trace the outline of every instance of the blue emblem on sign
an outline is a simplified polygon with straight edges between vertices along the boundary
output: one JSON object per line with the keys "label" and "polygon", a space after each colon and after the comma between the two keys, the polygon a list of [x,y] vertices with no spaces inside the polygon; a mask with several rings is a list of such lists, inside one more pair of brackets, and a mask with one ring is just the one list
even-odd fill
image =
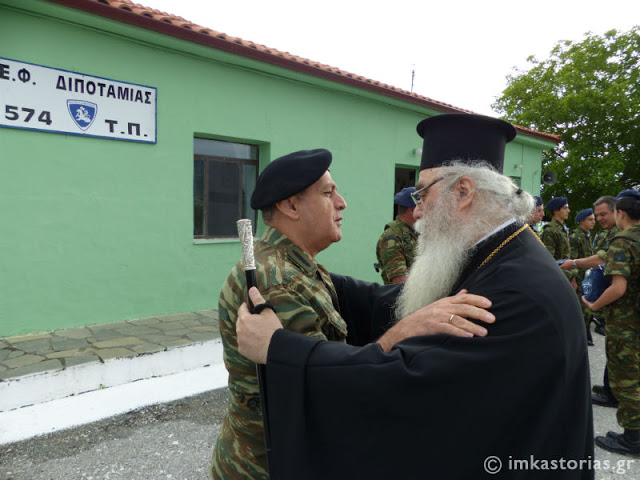
{"label": "blue emblem on sign", "polygon": [[97,104],[90,102],[78,100],[67,100],[68,111],[74,122],[81,130],[86,131],[92,124],[95,119],[97,112]]}

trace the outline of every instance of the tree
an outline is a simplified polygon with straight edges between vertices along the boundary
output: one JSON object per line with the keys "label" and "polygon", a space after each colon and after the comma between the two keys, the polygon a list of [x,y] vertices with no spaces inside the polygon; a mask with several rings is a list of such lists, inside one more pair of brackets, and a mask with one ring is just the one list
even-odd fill
{"label": "tree", "polygon": [[546,202],[553,196],[567,196],[573,212],[589,207],[601,195],[616,195],[620,190],[640,187],[640,28],[636,26],[625,34],[612,30],[599,37],[588,32],[582,42],[561,41],[556,44],[548,59],[541,61],[529,56],[530,69],[507,76],[508,86],[491,107],[506,120],[536,130],[561,135],[562,141],[555,149],[545,152],[543,159],[543,171],[552,170],[558,175],[557,184],[543,186],[542,195]]}

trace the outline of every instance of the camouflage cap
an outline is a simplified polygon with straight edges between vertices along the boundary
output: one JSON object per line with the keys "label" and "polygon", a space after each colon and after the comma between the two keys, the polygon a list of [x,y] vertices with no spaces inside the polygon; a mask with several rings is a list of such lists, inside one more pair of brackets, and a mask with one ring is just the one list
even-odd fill
{"label": "camouflage cap", "polygon": [[328,170],[332,160],[332,153],[325,149],[313,149],[294,152],[276,159],[268,164],[259,176],[251,200],[251,208],[256,209],[263,209],[302,191],[314,183]]}

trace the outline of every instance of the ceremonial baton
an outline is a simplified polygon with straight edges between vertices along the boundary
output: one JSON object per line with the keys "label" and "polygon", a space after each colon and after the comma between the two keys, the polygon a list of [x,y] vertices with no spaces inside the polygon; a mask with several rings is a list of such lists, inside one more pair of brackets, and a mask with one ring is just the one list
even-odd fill
{"label": "ceremonial baton", "polygon": [[[256,309],[248,295],[248,290],[252,287],[257,287],[255,261],[253,247],[253,241],[252,224],[250,219],[241,219],[237,221],[237,229],[241,244],[246,281],[247,291],[247,303],[251,313],[255,313]],[[270,467],[270,440],[268,423],[265,375],[266,377],[266,366],[262,364],[256,364],[256,371],[259,388],[259,392],[262,415],[263,420],[265,445],[267,454],[267,462]]]}

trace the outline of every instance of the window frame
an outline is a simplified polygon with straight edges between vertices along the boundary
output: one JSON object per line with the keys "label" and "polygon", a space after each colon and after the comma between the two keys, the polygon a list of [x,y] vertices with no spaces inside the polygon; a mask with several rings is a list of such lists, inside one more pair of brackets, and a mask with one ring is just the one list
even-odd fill
{"label": "window frame", "polygon": [[246,165],[255,167],[255,176],[254,185],[259,175],[260,159],[260,145],[199,137],[194,137],[194,140],[212,140],[216,142],[239,144],[248,146],[256,149],[256,159],[244,158],[239,158],[221,155],[209,155],[193,153],[193,173],[194,187],[192,207],[195,211],[195,186],[196,162],[201,160],[203,164],[202,181],[202,197],[203,203],[202,212],[202,216],[199,220],[201,226],[202,234],[196,236],[196,220],[194,214],[194,222],[192,232],[194,242],[199,243],[205,242],[228,241],[238,241],[237,232],[233,235],[223,235],[207,232],[208,216],[210,208],[208,198],[210,192],[209,187],[210,172],[213,162],[232,164],[238,166],[238,182],[235,187],[235,192],[238,198],[236,205],[236,215],[238,219],[243,218],[243,211],[248,209],[253,211],[253,215],[252,222],[254,235],[258,218],[258,212],[250,208],[250,197],[246,199],[246,206],[242,201],[242,193],[245,180],[244,166]]}

